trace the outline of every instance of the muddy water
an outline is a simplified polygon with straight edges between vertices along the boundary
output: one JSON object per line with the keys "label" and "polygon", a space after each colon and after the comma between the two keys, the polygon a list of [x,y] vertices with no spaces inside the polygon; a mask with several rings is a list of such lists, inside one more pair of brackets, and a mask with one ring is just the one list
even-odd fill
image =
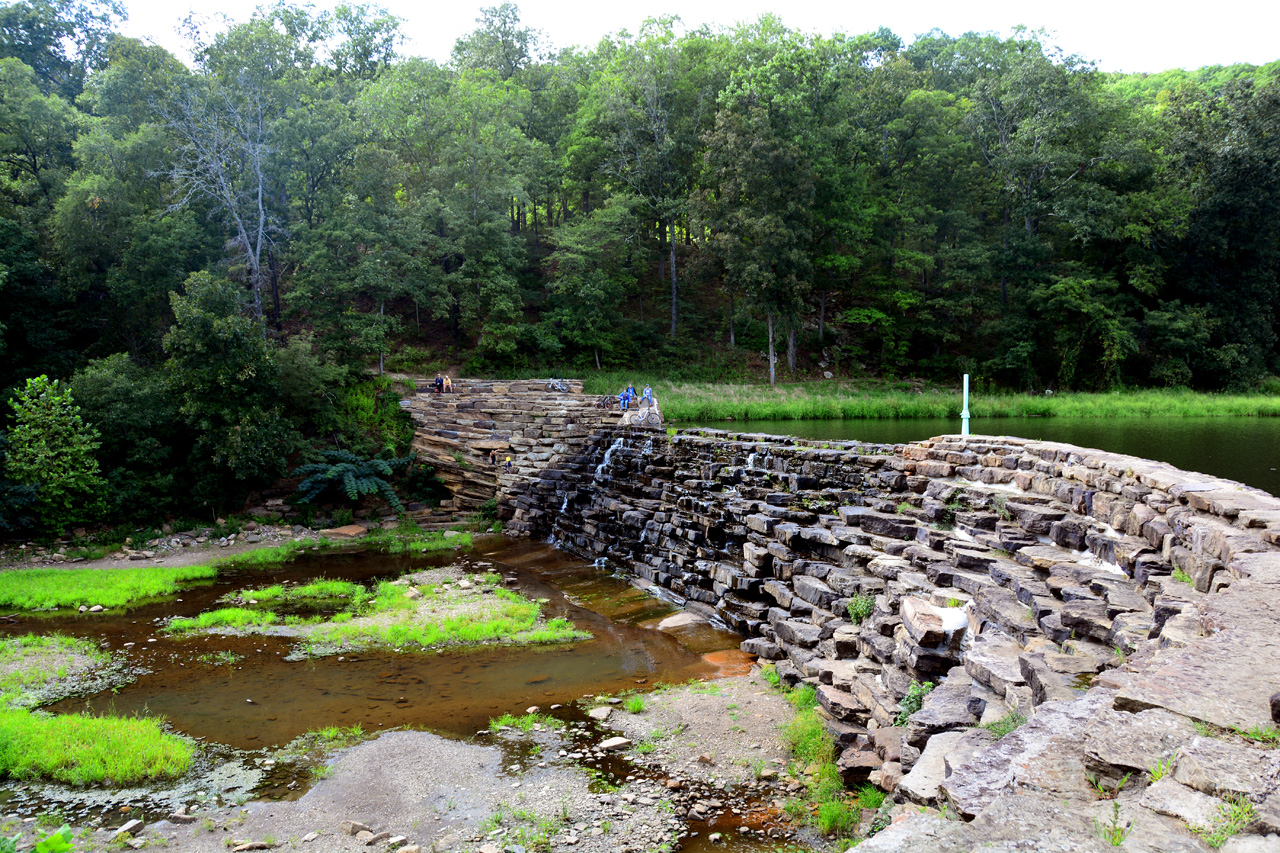
{"label": "muddy water", "polygon": [[[594,635],[594,639],[566,645],[527,647],[496,647],[437,654],[385,651],[301,661],[286,660],[295,641],[292,637],[204,635],[170,639],[157,631],[167,617],[193,615],[220,606],[216,599],[235,590],[322,577],[371,582],[427,565],[454,562],[455,554],[428,560],[376,554],[316,555],[273,570],[247,569],[223,572],[214,584],[186,589],[174,600],[145,606],[124,614],[83,615],[0,626],[6,634],[49,629],[93,639],[145,671],[136,681],[115,691],[57,703],[47,709],[56,713],[88,709],[131,715],[164,715],[179,733],[239,749],[255,750],[284,745],[304,732],[331,725],[361,725],[367,733],[394,727],[427,729],[454,736],[469,736],[503,713],[573,701],[585,695],[714,675],[737,664],[737,635],[705,625],[691,626],[670,634],[651,627],[674,608],[619,579],[542,544],[495,539],[480,543],[463,558],[516,575],[521,593],[549,600],[543,610],[549,617],[564,616]],[[227,651],[242,658],[231,665],[214,662]]]}

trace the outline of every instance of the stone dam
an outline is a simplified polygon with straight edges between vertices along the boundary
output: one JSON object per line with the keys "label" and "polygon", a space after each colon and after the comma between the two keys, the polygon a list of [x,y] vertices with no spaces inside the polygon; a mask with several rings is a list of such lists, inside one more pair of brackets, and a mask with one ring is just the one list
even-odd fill
{"label": "stone dam", "polygon": [[[585,559],[601,560],[700,615],[723,622],[744,635],[743,648],[774,664],[785,682],[814,684],[848,785],[871,782],[915,809],[858,847],[868,851],[1236,851],[1280,850],[1280,499],[1236,483],[1178,470],[1162,463],[1059,444],[988,436],[946,436],[907,445],[824,442],[707,430],[676,432],[623,427],[591,415],[582,400],[529,402],[520,420],[453,419],[446,427],[461,443],[486,441],[519,455],[512,472],[491,475],[507,532],[547,538]],[[430,403],[415,403],[420,438],[433,431]],[[933,684],[913,714],[899,703]],[[509,393],[543,396],[533,388]]]}

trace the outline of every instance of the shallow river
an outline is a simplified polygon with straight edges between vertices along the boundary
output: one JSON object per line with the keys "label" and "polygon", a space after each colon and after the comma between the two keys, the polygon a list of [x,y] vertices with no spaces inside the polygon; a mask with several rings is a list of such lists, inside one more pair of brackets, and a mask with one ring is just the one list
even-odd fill
{"label": "shallow river", "polygon": [[[1002,435],[1057,441],[1163,461],[1185,470],[1221,476],[1280,495],[1280,418],[1130,418],[1108,419],[1005,418],[999,419],[971,419],[970,430],[973,434]],[[754,421],[680,423],[681,428],[690,426],[794,436],[825,440],[856,440],[878,443],[900,443],[960,432],[960,419],[906,419],[902,420]]]}

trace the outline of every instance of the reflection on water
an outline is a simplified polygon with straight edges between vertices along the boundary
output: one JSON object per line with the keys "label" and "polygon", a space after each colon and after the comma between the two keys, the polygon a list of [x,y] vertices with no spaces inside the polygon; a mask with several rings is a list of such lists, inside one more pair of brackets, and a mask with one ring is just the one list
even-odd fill
{"label": "reflection on water", "polygon": [[[970,433],[1056,441],[1167,462],[1181,469],[1227,478],[1280,495],[1280,418],[1121,418],[1103,419],[1009,418],[1005,419],[971,419]],[[802,437],[821,440],[856,440],[874,443],[901,443],[961,432],[961,421],[957,419],[703,422],[679,425]]]}
{"label": "reflection on water", "polygon": [[[293,642],[290,637],[204,635],[173,639],[158,633],[159,623],[173,615],[193,615],[218,606],[217,598],[234,590],[283,582],[303,582],[319,576],[365,582],[394,576],[432,561],[374,554],[309,556],[278,570],[238,570],[225,573],[213,584],[184,590],[179,600],[150,605],[124,614],[82,615],[2,626],[4,634],[49,629],[90,638],[149,671],[132,684],[85,699],[66,700],[48,708],[55,712],[113,709],[118,714],[164,715],[177,731],[215,743],[251,750],[283,745],[307,731],[332,725],[360,725],[368,732],[401,726],[466,737],[487,725],[488,719],[534,705],[565,704],[586,695],[711,675],[736,666],[741,654],[733,651],[722,661],[705,660],[703,652],[736,650],[740,637],[702,624],[683,643],[681,635],[645,627],[674,609],[622,580],[542,544],[496,539],[482,542],[460,559],[493,566],[517,577],[521,593],[548,601],[543,610],[549,618],[563,615],[595,636],[592,640],[563,645],[482,648],[438,654],[385,651],[293,662],[286,660]],[[216,662],[226,651],[243,658],[230,665]],[[435,563],[454,560],[453,553]]]}

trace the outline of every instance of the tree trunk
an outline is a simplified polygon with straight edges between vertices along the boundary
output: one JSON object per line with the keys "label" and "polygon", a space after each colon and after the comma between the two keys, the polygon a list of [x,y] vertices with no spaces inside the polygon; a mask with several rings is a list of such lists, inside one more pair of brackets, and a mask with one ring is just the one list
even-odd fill
{"label": "tree trunk", "polygon": [[774,316],[772,312],[769,312],[767,325],[768,331],[768,354],[770,385],[772,386],[776,385],[776,377],[775,366],[776,362],[774,334]]}
{"label": "tree trunk", "polygon": [[659,221],[657,225],[659,249],[658,260],[658,279],[661,280],[666,277],[666,257],[664,252],[666,236],[666,228],[664,222]]}
{"label": "tree trunk", "polygon": [[787,356],[789,372],[793,375],[796,371],[796,361],[797,335],[794,323],[789,323]]}
{"label": "tree trunk", "polygon": [[591,209],[590,204],[590,188],[585,188],[582,192],[581,202],[582,208],[582,213],[584,216],[589,214]]}
{"label": "tree trunk", "polygon": [[[379,367],[378,372],[379,376],[382,376],[384,372],[384,354],[380,347],[379,358]],[[384,316],[384,302],[380,302],[379,313],[380,317]]]}
{"label": "tree trunk", "polygon": [[671,318],[670,337],[675,338],[677,329],[678,311],[678,285],[676,263],[676,245],[674,229],[674,220],[671,224],[671,232],[669,242],[669,258],[671,289]]}
{"label": "tree trunk", "polygon": [[594,354],[597,372],[598,371],[602,370],[598,348],[594,348]]}
{"label": "tree trunk", "polygon": [[820,293],[819,331],[819,345],[825,342],[825,313],[828,291],[824,289]]}

